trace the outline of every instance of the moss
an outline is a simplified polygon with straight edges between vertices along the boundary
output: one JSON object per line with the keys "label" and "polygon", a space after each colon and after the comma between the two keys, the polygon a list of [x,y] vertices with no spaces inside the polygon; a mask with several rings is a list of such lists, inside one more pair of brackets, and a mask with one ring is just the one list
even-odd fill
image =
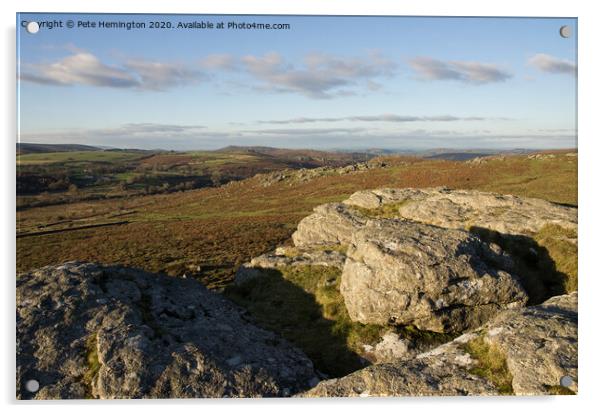
{"label": "moss", "polygon": [[348,245],[346,244],[331,244],[329,245],[324,245],[316,247],[316,249],[321,250],[319,251],[331,252],[331,251],[338,252],[345,255],[348,249]]}
{"label": "moss", "polygon": [[99,358],[98,353],[97,345],[98,341],[97,333],[95,333],[90,335],[87,339],[85,344],[86,352],[86,372],[84,373],[83,380],[85,386],[87,390],[86,393],[86,398],[94,398],[92,394],[92,390],[93,384],[96,379],[101,366]]}
{"label": "moss", "polygon": [[495,346],[486,343],[482,336],[477,338],[466,343],[463,348],[476,361],[476,365],[470,368],[469,372],[484,378],[494,384],[501,395],[510,395],[514,394],[512,386],[512,376],[508,369],[504,353]]}
{"label": "moss", "polygon": [[355,210],[367,217],[376,218],[400,218],[399,210],[402,206],[406,205],[411,202],[409,199],[398,202],[385,204],[384,204],[379,207],[375,208],[366,208],[352,205],[350,208]]}

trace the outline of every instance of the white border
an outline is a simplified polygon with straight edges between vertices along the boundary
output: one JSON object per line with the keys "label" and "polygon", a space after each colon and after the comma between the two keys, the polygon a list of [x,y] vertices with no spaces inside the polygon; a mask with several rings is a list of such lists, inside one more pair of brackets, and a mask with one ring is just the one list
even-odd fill
{"label": "white border", "polygon": [[[375,0],[254,0],[222,0],[213,2],[198,0],[124,0],[84,1],[4,0],[0,2],[3,40],[2,77],[4,95],[0,101],[4,131],[3,140],[2,186],[3,190],[1,240],[3,290],[0,346],[3,359],[0,377],[1,401],[10,409],[42,409],[46,412],[63,412],[68,410],[119,411],[139,407],[149,411],[164,413],[168,406],[186,410],[213,409],[262,411],[275,409],[296,412],[325,408],[358,411],[381,409],[396,411],[420,409],[445,411],[460,409],[464,412],[505,412],[524,408],[532,411],[559,412],[567,413],[595,406],[600,409],[602,386],[599,381],[600,371],[600,291],[601,267],[596,258],[600,255],[602,230],[599,217],[602,212],[600,198],[602,153],[600,127],[600,83],[598,78],[602,72],[600,61],[601,17],[594,7],[597,2],[576,0],[552,1],[498,0],[494,5],[491,1],[465,0],[423,0],[411,2]],[[580,241],[579,264],[580,291],[579,368],[579,396],[547,398],[441,398],[292,400],[231,400],[76,402],[14,402],[14,342],[15,200],[15,165],[14,158],[16,137],[15,116],[15,15],[16,11],[65,12],[113,12],[251,14],[450,15],[459,16],[558,16],[579,18],[579,235]]]}

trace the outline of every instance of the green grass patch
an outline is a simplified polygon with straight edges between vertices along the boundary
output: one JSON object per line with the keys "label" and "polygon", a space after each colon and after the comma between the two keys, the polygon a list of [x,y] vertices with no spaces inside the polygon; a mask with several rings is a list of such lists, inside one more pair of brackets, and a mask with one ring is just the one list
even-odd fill
{"label": "green grass patch", "polygon": [[404,200],[404,201],[392,203],[384,204],[377,208],[367,208],[356,206],[350,206],[350,208],[355,210],[367,217],[376,218],[399,218],[400,216],[399,209],[403,206],[408,204],[411,200]]}
{"label": "green grass patch", "polygon": [[66,162],[111,162],[138,159],[142,156],[140,153],[127,152],[123,151],[74,151],[72,152],[61,152],[26,154],[17,156],[17,162],[22,165],[33,164],[42,164]]}
{"label": "green grass patch", "polygon": [[364,366],[359,356],[362,344],[375,344],[387,327],[372,325],[365,325],[351,321],[339,290],[341,271],[333,267],[313,266],[283,267],[278,270],[266,270],[265,276],[251,280],[240,286],[229,286],[224,293],[234,301],[247,309],[263,327],[279,333],[304,351],[314,363],[317,369],[331,376],[338,377],[348,374]]}
{"label": "green grass patch", "polygon": [[505,355],[496,347],[489,344],[484,341],[483,337],[479,337],[466,343],[463,348],[476,361],[476,365],[469,369],[469,373],[477,375],[486,379],[495,385],[501,395],[513,395],[514,393],[512,386],[512,376],[508,369]]}
{"label": "green grass patch", "polygon": [[99,359],[97,347],[97,339],[98,341],[97,333],[92,333],[87,339],[85,344],[86,352],[86,372],[84,373],[83,380],[87,390],[86,398],[93,398],[92,391],[92,386],[97,378],[101,365]]}
{"label": "green grass patch", "polygon": [[563,287],[566,292],[572,292],[577,290],[578,284],[578,246],[569,239],[577,239],[577,231],[569,229],[556,225],[545,225],[534,237],[535,241],[540,245],[547,249],[549,255],[554,262],[556,271],[564,275]]}

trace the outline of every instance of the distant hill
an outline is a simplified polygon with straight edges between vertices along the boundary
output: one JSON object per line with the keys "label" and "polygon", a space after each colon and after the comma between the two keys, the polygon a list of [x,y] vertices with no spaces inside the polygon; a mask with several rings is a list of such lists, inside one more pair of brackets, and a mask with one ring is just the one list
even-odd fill
{"label": "distant hill", "polygon": [[425,156],[425,158],[430,159],[455,160],[453,161],[464,161],[472,159],[479,157],[489,156],[491,153],[482,153],[460,152],[453,152],[451,153],[444,153],[433,155]]}
{"label": "distant hill", "polygon": [[290,160],[305,161],[318,160],[322,162],[326,160],[334,161],[367,160],[375,156],[361,151],[354,152],[354,151],[345,152],[337,151],[328,151],[309,149],[298,149],[280,148],[261,146],[229,146],[213,151],[220,153],[247,153],[256,155],[260,155],[272,157],[284,160]]}
{"label": "distant hill", "polygon": [[49,144],[27,143],[16,143],[16,153],[19,154],[40,153],[61,152],[89,151],[98,151],[103,149],[96,147],[87,145],[71,144]]}

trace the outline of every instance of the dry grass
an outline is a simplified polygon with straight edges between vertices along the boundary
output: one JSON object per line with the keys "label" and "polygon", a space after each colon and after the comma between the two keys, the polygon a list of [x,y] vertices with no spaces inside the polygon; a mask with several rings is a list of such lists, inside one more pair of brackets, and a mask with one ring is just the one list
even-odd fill
{"label": "dry grass", "polygon": [[265,188],[258,177],[216,188],[207,188],[178,193],[141,196],[117,200],[101,200],[33,208],[17,212],[17,226],[24,231],[60,221],[84,219],[91,224],[124,210],[136,212],[127,216],[128,225],[18,239],[17,244],[17,270],[22,271],[75,259],[123,264],[176,275],[188,274],[202,281],[210,287],[220,288],[229,283],[237,266],[253,257],[269,251],[289,238],[299,221],[320,204],[344,199],[355,191],[383,187],[416,187],[447,186],[451,188],[479,189],[530,196],[570,204],[577,204],[576,160],[553,159],[544,161],[534,161],[519,156],[477,165],[458,162],[392,158],[391,167],[341,176],[326,176],[292,185],[284,181]]}

